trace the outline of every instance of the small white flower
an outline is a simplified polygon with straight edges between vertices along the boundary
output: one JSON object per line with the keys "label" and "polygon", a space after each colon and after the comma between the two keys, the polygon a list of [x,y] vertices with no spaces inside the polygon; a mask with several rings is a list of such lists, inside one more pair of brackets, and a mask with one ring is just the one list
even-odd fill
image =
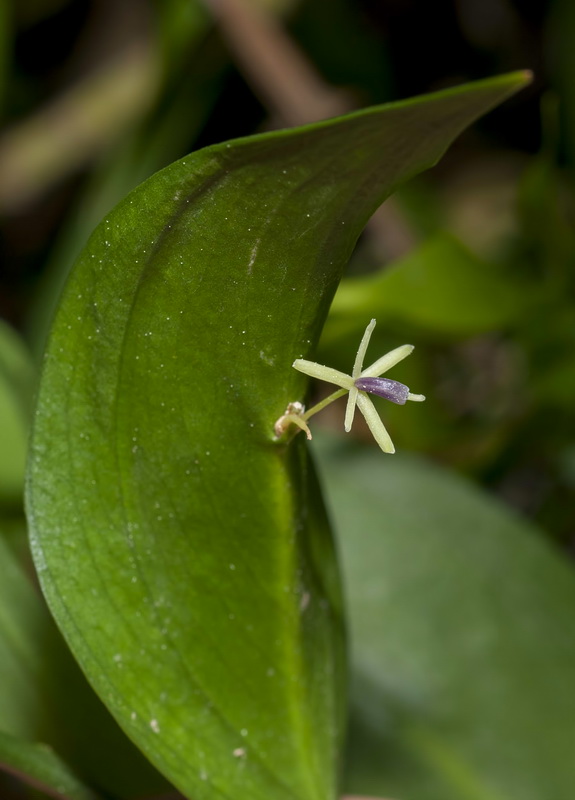
{"label": "small white flower", "polygon": [[408,387],[396,381],[380,376],[406,357],[414,350],[413,345],[402,345],[383,356],[367,368],[363,370],[363,362],[376,321],[373,318],[367,327],[359,346],[351,376],[332,368],[299,358],[292,364],[295,369],[307,375],[340,386],[339,390],[305,413],[300,403],[296,412],[292,403],[276,424],[276,434],[280,435],[291,422],[306,430],[308,438],[312,438],[306,423],[309,418],[339,397],[349,392],[344,425],[346,432],[350,431],[353,421],[356,405],[364,417],[376,441],[382,450],[387,453],[394,453],[395,449],[390,437],[367,393],[372,393],[399,404],[405,404],[406,400],[417,401],[425,401],[425,396],[410,393]]}

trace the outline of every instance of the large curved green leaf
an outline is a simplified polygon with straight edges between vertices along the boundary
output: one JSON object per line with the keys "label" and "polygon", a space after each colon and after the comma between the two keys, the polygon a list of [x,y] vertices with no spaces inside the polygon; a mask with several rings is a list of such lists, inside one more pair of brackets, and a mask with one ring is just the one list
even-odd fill
{"label": "large curved green leaf", "polygon": [[575,664],[575,579],[572,568],[531,525],[451,472],[404,453],[393,459],[382,459],[377,451],[353,449],[337,440],[318,448],[321,470],[340,538],[350,616],[353,673],[353,701],[346,789],[352,793],[417,800],[536,800],[543,798],[570,800],[575,784],[575,699],[571,690]]}
{"label": "large curved green leaf", "polygon": [[162,171],[131,194],[96,230],[71,277],[52,333],[40,391],[30,466],[28,504],[36,566],[52,611],[91,682],[130,736],[180,789],[195,800],[218,797],[318,800],[335,796],[344,707],[342,626],[337,569],[328,528],[301,436],[290,447],[274,440],[273,424],[289,401],[301,398],[305,380],[291,369],[292,360],[311,351],[342,270],[367,218],[397,184],[436,161],[453,138],[475,118],[524,84],[526,75],[516,74],[427,97],[372,109],[308,127],[221,144],[196,153]]}

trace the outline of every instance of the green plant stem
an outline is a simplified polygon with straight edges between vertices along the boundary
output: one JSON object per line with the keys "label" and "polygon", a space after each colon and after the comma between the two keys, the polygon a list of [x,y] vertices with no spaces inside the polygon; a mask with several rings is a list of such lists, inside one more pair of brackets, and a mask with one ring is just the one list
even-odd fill
{"label": "green plant stem", "polygon": [[349,389],[340,389],[325,398],[303,414],[302,419],[306,421],[333,402],[348,393]]}

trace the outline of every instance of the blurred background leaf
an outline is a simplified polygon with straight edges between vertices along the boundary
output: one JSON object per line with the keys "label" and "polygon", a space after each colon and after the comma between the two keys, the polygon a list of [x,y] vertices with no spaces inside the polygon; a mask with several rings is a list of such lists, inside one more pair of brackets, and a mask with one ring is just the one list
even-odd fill
{"label": "blurred background leaf", "polygon": [[35,370],[25,344],[12,328],[0,320],[0,441],[2,445],[0,449],[0,510],[12,507],[21,508],[22,500],[29,423],[32,411],[32,405],[35,376]]}
{"label": "blurred background leaf", "polygon": [[520,797],[529,800],[551,797],[569,800],[575,780],[575,763],[571,757],[575,733],[575,698],[570,690],[575,664],[575,576],[556,550],[545,543],[542,533],[463,480],[422,459],[404,454],[392,459],[382,458],[376,448],[356,448],[340,440],[315,439],[314,444],[341,547],[350,617],[353,682],[353,696],[346,789],[349,793],[422,800],[488,800]]}
{"label": "blurred background leaf", "polygon": [[[324,347],[332,339],[348,337],[348,326],[353,323],[353,334],[363,327],[364,320],[371,314],[385,320],[386,324],[401,323],[406,327],[422,330],[435,336],[448,335],[460,338],[508,327],[527,315],[539,294],[540,288],[535,284],[531,287],[519,276],[514,280],[506,276],[503,270],[483,261],[467,250],[456,238],[440,232],[406,256],[376,273],[363,278],[349,278],[340,285],[332,306],[329,323],[324,332]],[[346,325],[338,324],[338,317],[342,318]]]}
{"label": "blurred background leaf", "polygon": [[31,744],[4,733],[0,732],[0,769],[12,774],[34,787],[47,796],[69,800],[97,800],[96,795],[79,781],[70,769],[56,754],[52,749],[44,745]]}

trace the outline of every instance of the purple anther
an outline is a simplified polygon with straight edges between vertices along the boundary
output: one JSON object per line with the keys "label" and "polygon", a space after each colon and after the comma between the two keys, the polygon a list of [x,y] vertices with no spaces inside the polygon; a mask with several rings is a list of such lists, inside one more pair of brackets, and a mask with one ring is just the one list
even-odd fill
{"label": "purple anther", "polygon": [[353,382],[357,389],[379,396],[397,404],[405,404],[408,398],[409,391],[408,387],[403,384],[391,379],[378,377],[360,377]]}

